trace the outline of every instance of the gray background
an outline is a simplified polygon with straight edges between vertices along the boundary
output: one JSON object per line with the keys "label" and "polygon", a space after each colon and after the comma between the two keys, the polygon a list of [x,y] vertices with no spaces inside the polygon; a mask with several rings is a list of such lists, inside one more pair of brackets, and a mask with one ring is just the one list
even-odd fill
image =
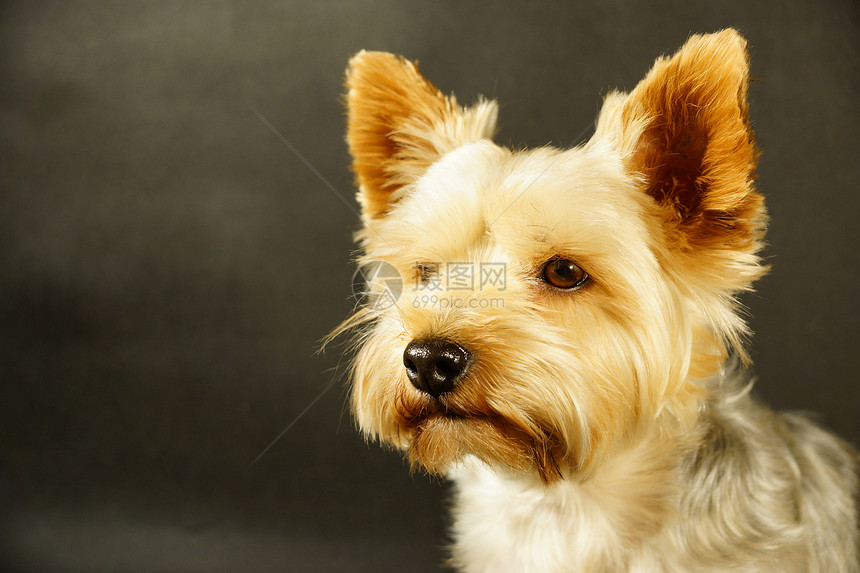
{"label": "gray background", "polygon": [[[768,255],[775,269],[746,301],[750,307],[759,394],[780,408],[815,410],[827,425],[858,443],[858,184],[860,180],[858,12],[852,1],[765,2],[729,1],[527,3],[523,2],[254,2],[189,0],[174,2],[5,2],[0,9],[0,508],[0,571],[438,571],[445,537],[445,485],[419,475],[411,477],[397,454],[363,444],[349,418],[338,348],[315,357],[318,341],[350,311],[351,235],[356,225],[340,103],[342,72],[350,55],[362,48],[390,50],[421,60],[422,71],[445,92],[455,91],[464,104],[483,93],[501,100],[501,143],[569,145],[593,120],[608,87],[632,88],[657,55],[676,49],[689,34],[737,25],[750,40],[753,61],[752,114],[763,154],[759,179],[773,217]],[[255,457],[291,423],[289,431],[254,465]]]}

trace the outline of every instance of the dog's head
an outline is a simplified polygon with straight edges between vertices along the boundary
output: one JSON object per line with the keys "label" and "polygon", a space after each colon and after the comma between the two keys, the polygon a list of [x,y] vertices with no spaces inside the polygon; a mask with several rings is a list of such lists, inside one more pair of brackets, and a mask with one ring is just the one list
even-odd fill
{"label": "dog's head", "polygon": [[[361,264],[387,268],[370,279],[371,302],[346,325],[364,324],[354,365],[353,409],[364,432],[407,450],[410,460],[434,472],[444,472],[467,454],[515,470],[536,471],[546,482],[567,474],[584,476],[614,448],[623,447],[661,424],[682,424],[694,417],[705,391],[703,380],[718,370],[730,346],[738,347],[745,330],[735,297],[764,272],[758,257],[766,218],[761,196],[752,188],[757,154],[747,115],[748,62],[744,40],[733,30],[692,38],[672,58],[661,58],[632,92],[607,95],[592,139],[575,149],[512,150],[493,144],[497,106],[489,100],[464,109],[422,77],[413,63],[387,53],[363,52],[352,58],[347,74],[348,140],[362,208]],[[402,281],[393,293],[390,277]]]}

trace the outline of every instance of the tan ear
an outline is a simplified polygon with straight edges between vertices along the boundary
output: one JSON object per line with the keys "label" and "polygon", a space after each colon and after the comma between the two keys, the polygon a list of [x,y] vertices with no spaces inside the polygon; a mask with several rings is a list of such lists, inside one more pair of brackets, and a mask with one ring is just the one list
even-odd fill
{"label": "tan ear", "polygon": [[625,99],[620,93],[608,96],[599,121],[598,132],[616,137],[630,169],[644,177],[647,192],[662,206],[667,234],[672,247],[695,258],[699,273],[708,273],[731,290],[746,288],[763,271],[754,255],[760,248],[766,220],[763,199],[753,186],[758,152],[748,118],[747,96],[749,81],[749,67],[745,41],[736,31],[729,29],[713,34],[691,37],[674,56],[658,59],[649,73]]}
{"label": "tan ear", "polygon": [[444,154],[465,143],[492,137],[495,130],[497,107],[494,101],[481,101],[469,110],[459,107],[454,96],[445,96],[419,73],[414,63],[389,53],[362,51],[350,60],[345,83],[348,89],[346,102],[348,119],[347,140],[359,189],[358,197],[365,217],[381,217],[401,195],[403,187],[413,182]]}

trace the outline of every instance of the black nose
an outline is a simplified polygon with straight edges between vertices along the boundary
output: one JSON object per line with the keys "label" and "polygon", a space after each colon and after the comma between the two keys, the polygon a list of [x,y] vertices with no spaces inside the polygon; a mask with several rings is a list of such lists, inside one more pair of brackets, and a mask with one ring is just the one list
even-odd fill
{"label": "black nose", "polygon": [[454,389],[455,385],[464,374],[468,368],[471,357],[469,352],[455,343],[441,340],[414,340],[409,343],[404,352],[403,361],[410,382],[418,389],[437,398],[441,395]]}

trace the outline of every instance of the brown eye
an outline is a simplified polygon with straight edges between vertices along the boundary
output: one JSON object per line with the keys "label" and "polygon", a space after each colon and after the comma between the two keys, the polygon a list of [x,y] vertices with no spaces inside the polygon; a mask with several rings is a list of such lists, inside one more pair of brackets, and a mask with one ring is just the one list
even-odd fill
{"label": "brown eye", "polygon": [[438,272],[438,264],[434,263],[416,263],[414,266],[416,273],[418,282],[423,285],[428,283],[433,276]]}
{"label": "brown eye", "polygon": [[584,270],[575,263],[567,259],[552,259],[544,265],[541,278],[551,285],[559,289],[568,290],[573,289],[582,285],[588,280],[589,276]]}

